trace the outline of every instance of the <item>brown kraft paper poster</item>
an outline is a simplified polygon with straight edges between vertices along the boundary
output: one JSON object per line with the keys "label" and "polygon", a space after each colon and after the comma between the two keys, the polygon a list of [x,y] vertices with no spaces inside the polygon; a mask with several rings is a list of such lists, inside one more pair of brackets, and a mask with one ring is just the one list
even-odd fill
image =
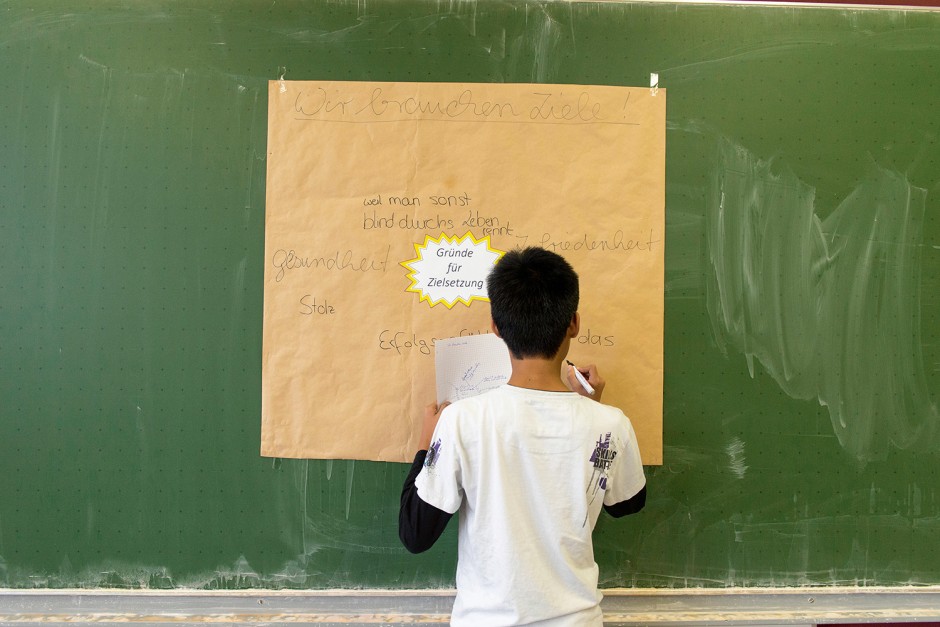
{"label": "brown kraft paper poster", "polygon": [[581,279],[581,335],[572,344],[568,358],[580,365],[595,362],[608,382],[603,401],[621,408],[634,423],[645,464],[662,464],[662,417],[665,149],[665,90],[580,85],[272,81],[269,86],[269,111],[263,333],[261,455],[273,457],[410,461],[416,449],[422,408],[435,399],[434,340],[491,330],[484,274],[505,250],[534,245],[558,252],[574,266]]}

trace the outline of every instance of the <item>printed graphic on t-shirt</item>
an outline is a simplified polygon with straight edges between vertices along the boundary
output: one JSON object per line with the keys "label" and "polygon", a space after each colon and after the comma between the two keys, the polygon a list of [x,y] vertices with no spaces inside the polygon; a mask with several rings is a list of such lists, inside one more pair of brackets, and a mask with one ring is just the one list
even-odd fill
{"label": "printed graphic on t-shirt", "polygon": [[428,469],[433,469],[439,457],[441,444],[441,439],[439,438],[429,447],[424,464]]}
{"label": "printed graphic on t-shirt", "polygon": [[[609,471],[618,452],[611,445],[611,432],[599,435],[595,448],[588,461],[593,464],[593,471],[587,487],[586,493],[591,495],[588,503],[588,509],[593,502],[598,492],[602,492],[606,490]],[[587,512],[582,526],[586,525],[588,518]]]}

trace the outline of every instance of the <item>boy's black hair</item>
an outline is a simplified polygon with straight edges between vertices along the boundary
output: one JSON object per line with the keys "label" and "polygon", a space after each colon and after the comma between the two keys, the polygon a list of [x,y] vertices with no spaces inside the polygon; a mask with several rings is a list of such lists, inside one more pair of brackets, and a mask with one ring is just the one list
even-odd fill
{"label": "boy's black hair", "polygon": [[558,352],[578,307],[579,297],[578,276],[565,258],[542,248],[530,247],[507,252],[489,273],[487,280],[487,289],[493,321],[511,353],[518,359],[530,357],[552,358]]}

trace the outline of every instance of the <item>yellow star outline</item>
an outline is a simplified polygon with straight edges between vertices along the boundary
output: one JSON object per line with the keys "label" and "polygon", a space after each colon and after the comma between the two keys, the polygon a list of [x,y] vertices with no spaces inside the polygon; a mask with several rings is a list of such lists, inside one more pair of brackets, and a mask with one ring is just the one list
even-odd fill
{"label": "yellow star outline", "polygon": [[471,296],[469,300],[459,297],[455,301],[451,302],[444,298],[433,300],[421,289],[416,287],[418,282],[415,276],[419,270],[410,264],[424,260],[422,254],[427,248],[430,241],[440,244],[446,241],[452,244],[459,244],[468,238],[475,244],[485,243],[488,251],[497,254],[494,265],[506,252],[490,247],[490,235],[478,239],[469,230],[464,236],[448,236],[442,232],[438,239],[426,234],[423,243],[413,243],[416,257],[408,261],[400,262],[401,266],[409,270],[407,277],[411,280],[411,284],[405,291],[420,294],[419,302],[428,302],[430,307],[442,303],[449,309],[453,308],[458,302],[468,306],[475,300],[489,302],[488,297],[478,296]]}

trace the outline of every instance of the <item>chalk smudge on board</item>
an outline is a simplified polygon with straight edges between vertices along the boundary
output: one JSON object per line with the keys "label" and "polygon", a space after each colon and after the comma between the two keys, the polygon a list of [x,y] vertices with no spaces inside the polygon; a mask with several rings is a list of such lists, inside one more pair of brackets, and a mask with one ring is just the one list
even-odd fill
{"label": "chalk smudge on board", "polygon": [[306,534],[306,530],[308,522],[308,513],[307,509],[308,503],[309,460],[304,460],[304,471],[302,491],[302,499],[303,507],[302,512],[301,529],[302,555],[304,556],[308,555],[308,550]]}
{"label": "chalk smudge on board", "polygon": [[920,253],[926,191],[912,186],[905,176],[872,163],[855,188],[828,217],[821,219],[815,210],[815,190],[784,167],[761,159],[727,140],[720,140],[717,170],[706,206],[707,308],[716,340],[724,353],[729,346],[744,354],[751,377],[758,361],[786,394],[798,399],[815,399],[828,409],[833,429],[844,449],[861,462],[885,458],[891,445],[901,449],[930,449],[938,444],[938,412],[927,387],[922,352],[920,321]]}
{"label": "chalk smudge on board", "polygon": [[352,487],[355,470],[355,460],[347,460],[346,487],[346,504],[345,515],[347,520],[349,519],[350,505],[352,493]]}
{"label": "chalk smudge on board", "polygon": [[546,11],[540,29],[533,42],[534,46],[533,81],[538,83],[550,81],[551,70],[554,66],[553,55],[558,46],[561,35],[559,26]]}
{"label": "chalk smudge on board", "polygon": [[109,170],[103,165],[105,158],[106,135],[108,131],[108,122],[111,111],[112,91],[112,73],[111,69],[104,69],[102,73],[101,81],[100,114],[98,121],[98,142],[96,150],[94,185],[94,206],[91,236],[93,249],[99,249],[98,232],[107,227],[110,204],[110,185]]}
{"label": "chalk smudge on board", "polygon": [[734,437],[725,449],[728,456],[728,466],[730,471],[739,479],[743,479],[748,467],[745,463],[745,444],[739,437]]}
{"label": "chalk smudge on board", "polygon": [[85,63],[90,65],[106,74],[110,71],[110,68],[106,65],[98,62],[86,56],[85,54],[81,53],[79,56],[79,60]]}
{"label": "chalk smudge on board", "polygon": [[[561,26],[543,6],[525,4],[525,32],[514,38],[510,47],[511,52],[508,56],[512,61],[509,65],[514,66],[517,58],[532,58],[532,65],[530,75],[533,83],[547,83],[552,82],[553,69],[557,67],[555,56],[564,34]],[[507,71],[511,74],[524,70],[518,67],[510,67]]]}
{"label": "chalk smudge on board", "polygon": [[[263,131],[267,128],[265,114],[259,109],[259,98],[261,90],[252,88],[253,97],[250,116],[251,124],[251,139],[246,156],[246,169],[248,174],[245,189],[245,196],[243,218],[243,225],[247,228],[250,224],[251,214],[254,207],[254,192],[257,176],[259,185],[264,182],[265,172],[258,164],[265,164],[266,150],[262,142],[266,140],[266,135]],[[243,86],[239,85],[240,91]]]}

